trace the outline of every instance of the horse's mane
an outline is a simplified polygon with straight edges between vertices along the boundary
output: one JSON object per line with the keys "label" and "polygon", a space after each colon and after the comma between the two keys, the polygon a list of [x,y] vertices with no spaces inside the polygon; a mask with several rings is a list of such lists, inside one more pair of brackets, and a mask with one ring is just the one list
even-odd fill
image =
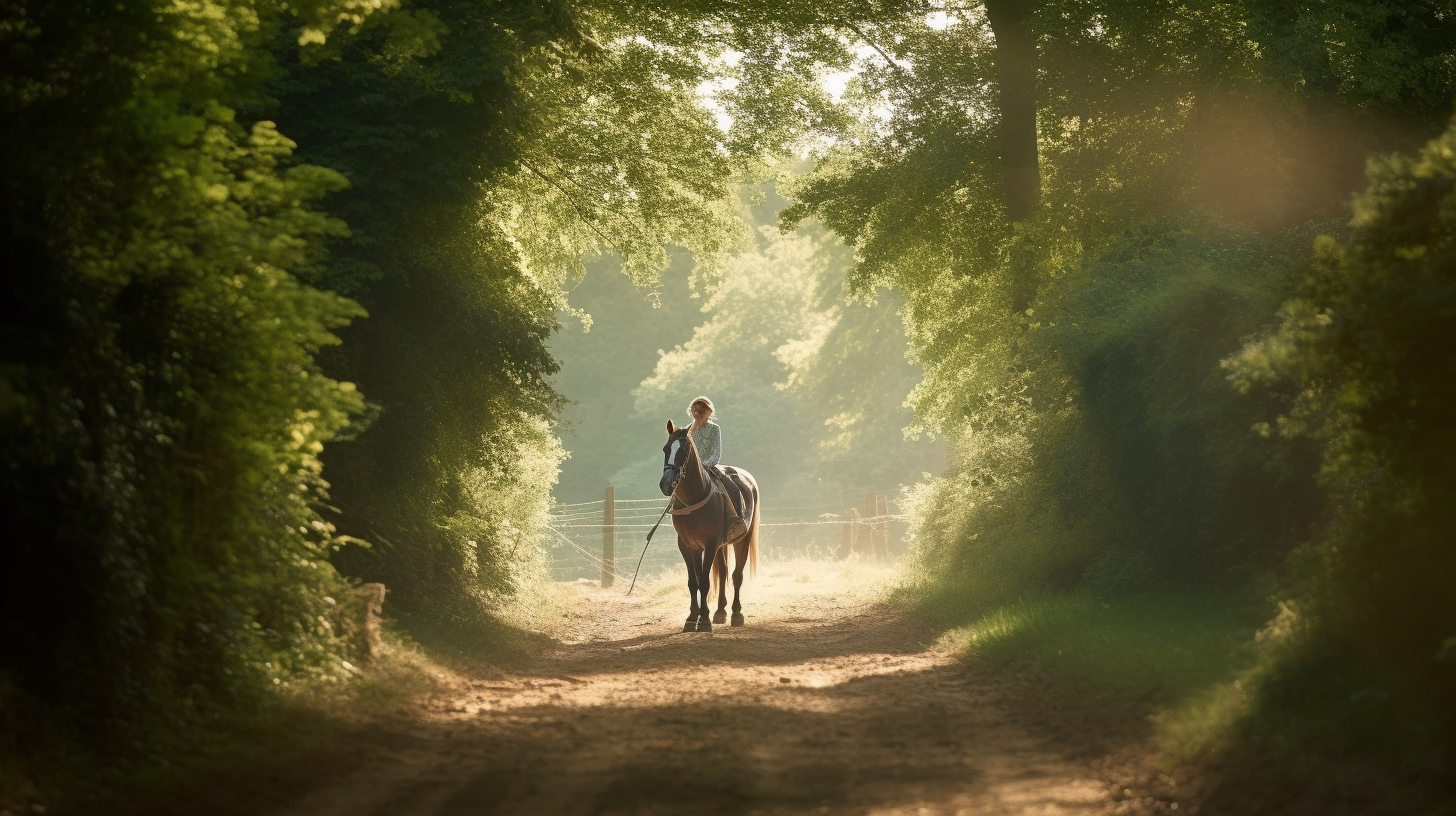
{"label": "horse's mane", "polygon": [[700,453],[696,446],[692,431],[690,426],[683,426],[678,428],[674,434],[679,433],[683,434],[687,443],[692,459],[696,459],[698,467],[702,470],[711,490],[712,476],[706,471],[710,470],[702,463],[702,458]]}

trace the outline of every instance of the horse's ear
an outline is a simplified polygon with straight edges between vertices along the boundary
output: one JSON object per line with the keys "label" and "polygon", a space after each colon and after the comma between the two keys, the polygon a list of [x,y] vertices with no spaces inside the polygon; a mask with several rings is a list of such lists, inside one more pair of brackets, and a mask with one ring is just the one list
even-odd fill
{"label": "horse's ear", "polygon": [[666,431],[668,435],[674,434],[677,430],[675,426],[673,421],[669,419],[667,422]]}

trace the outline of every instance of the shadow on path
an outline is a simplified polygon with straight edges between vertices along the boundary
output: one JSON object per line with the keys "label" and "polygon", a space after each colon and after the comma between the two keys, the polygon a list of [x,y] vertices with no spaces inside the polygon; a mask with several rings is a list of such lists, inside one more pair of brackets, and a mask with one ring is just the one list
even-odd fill
{"label": "shadow on path", "polygon": [[825,605],[711,634],[668,634],[665,606],[584,591],[580,629],[530,662],[521,676],[503,680],[471,679],[453,699],[437,701],[406,748],[379,756],[350,777],[285,809],[286,816],[460,816],[494,814],[917,814],[1047,814],[1101,812],[1108,802],[1101,785],[1010,720],[995,687],[921,644],[931,633],[885,608],[867,605],[841,610]]}

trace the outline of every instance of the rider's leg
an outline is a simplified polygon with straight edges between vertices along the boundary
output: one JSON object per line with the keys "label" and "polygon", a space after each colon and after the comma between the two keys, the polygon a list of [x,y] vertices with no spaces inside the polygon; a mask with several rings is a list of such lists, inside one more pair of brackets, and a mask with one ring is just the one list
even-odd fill
{"label": "rider's leg", "polygon": [[722,466],[716,466],[709,471],[728,498],[724,530],[726,543],[731,543],[746,534],[747,528],[742,515],[743,500],[737,485],[733,479],[728,475],[729,468]]}
{"label": "rider's leg", "polygon": [[751,493],[738,475],[736,470],[729,469],[725,473],[725,483],[730,494],[735,497],[738,516],[729,520],[729,528],[728,541],[733,542],[748,534],[748,522],[753,516],[752,498]]}
{"label": "rider's leg", "polygon": [[737,485],[731,477],[729,469],[722,466],[716,466],[709,470],[715,480],[729,498],[729,515],[741,515],[740,509],[742,502],[737,490]]}
{"label": "rider's leg", "polygon": [[754,516],[754,498],[753,493],[736,470],[730,474],[730,479],[737,487],[740,497],[740,514],[747,524]]}

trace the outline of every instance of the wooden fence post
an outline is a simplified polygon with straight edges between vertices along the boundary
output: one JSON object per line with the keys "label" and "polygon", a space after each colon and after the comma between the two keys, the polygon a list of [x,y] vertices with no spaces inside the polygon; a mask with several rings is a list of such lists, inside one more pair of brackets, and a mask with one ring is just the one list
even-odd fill
{"label": "wooden fence post", "polygon": [[863,558],[875,558],[875,523],[870,521],[875,518],[875,488],[865,487],[865,509],[860,510],[860,517],[865,520],[865,529],[862,534],[865,538],[865,544],[860,545],[859,551]]}
{"label": "wooden fence post", "polygon": [[888,560],[890,556],[889,544],[890,540],[890,507],[889,496],[877,494],[876,499],[876,515],[880,520],[877,526],[879,535],[878,536],[879,557]]}
{"label": "wooden fence post", "polygon": [[856,549],[860,519],[857,508],[851,507],[846,510],[844,515],[846,520],[841,528],[841,539],[836,558],[843,559],[848,558]]}
{"label": "wooden fence post", "polygon": [[613,585],[614,577],[614,539],[615,535],[614,522],[614,489],[612,485],[605,486],[603,526],[603,549],[601,581],[602,588],[609,588]]}

